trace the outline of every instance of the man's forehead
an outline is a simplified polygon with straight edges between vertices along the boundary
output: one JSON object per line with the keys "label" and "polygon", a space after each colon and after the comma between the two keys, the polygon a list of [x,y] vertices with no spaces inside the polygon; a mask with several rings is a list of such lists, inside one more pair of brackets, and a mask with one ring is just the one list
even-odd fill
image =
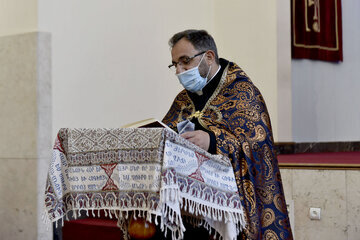
{"label": "man's forehead", "polygon": [[184,38],[180,40],[174,45],[174,46],[171,51],[172,59],[176,61],[180,58],[183,57],[190,57],[194,55],[198,52],[194,47],[193,44]]}

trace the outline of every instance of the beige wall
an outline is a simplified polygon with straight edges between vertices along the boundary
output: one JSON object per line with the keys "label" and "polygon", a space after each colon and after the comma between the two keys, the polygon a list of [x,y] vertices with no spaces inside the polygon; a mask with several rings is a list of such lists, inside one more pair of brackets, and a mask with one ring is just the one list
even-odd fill
{"label": "beige wall", "polygon": [[[328,239],[333,240],[352,240],[359,239],[360,229],[359,217],[360,205],[359,199],[360,197],[360,191],[358,185],[360,181],[360,171],[356,170],[307,170],[281,169],[283,183],[286,199],[288,203],[293,199],[294,209],[292,229],[296,240]],[[311,220],[309,216],[310,207],[321,208],[321,220]]]}
{"label": "beige wall", "polygon": [[260,5],[258,1],[238,0],[230,0],[226,1],[215,1],[215,27],[214,36],[218,44],[220,55],[225,57],[237,63],[249,76],[262,93],[267,104],[271,119],[275,139],[277,140],[278,130],[277,89],[277,17],[276,1],[262,1]]}
{"label": "beige wall", "polygon": [[0,36],[12,35],[13,34],[36,31],[38,25],[37,18],[38,20],[37,0],[0,0]]}
{"label": "beige wall", "polygon": [[185,0],[180,2],[163,0],[147,1],[110,0],[105,2],[89,1],[63,1],[39,0],[39,30],[53,33],[53,88],[54,120],[53,135],[62,127],[117,127],[127,123],[151,117],[161,119],[167,111],[173,99],[181,87],[175,76],[166,67],[170,61],[170,54],[167,42],[173,33],[189,28],[207,29],[214,37],[218,44],[220,56],[236,62],[244,69],[264,94],[271,115],[275,138],[277,134],[278,116],[277,109],[277,35],[276,1],[267,1],[261,4],[246,0],[221,2],[213,0]]}
{"label": "beige wall", "polygon": [[47,1],[40,2],[39,28],[43,31],[52,33],[52,53],[53,61],[52,65],[53,91],[53,137],[60,127],[118,127],[127,123],[151,117],[161,119],[168,110],[172,101],[181,88],[174,74],[167,67],[171,60],[167,41],[173,33],[188,28],[204,28],[213,33],[213,2],[208,0],[194,1],[187,0],[181,3],[170,1],[125,1],[111,0],[104,2],[82,0],[78,1]]}

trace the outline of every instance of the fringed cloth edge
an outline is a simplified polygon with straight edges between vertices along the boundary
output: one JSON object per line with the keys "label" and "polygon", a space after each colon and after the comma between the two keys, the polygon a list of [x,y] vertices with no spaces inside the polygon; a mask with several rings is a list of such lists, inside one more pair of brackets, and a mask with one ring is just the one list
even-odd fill
{"label": "fringed cloth edge", "polygon": [[65,207],[66,211],[62,214],[58,214],[50,222],[49,209],[44,208],[42,219],[48,230],[49,230],[53,221],[57,229],[60,220],[60,226],[64,226],[64,221],[76,220],[85,213],[87,217],[96,217],[100,218],[100,212],[103,211],[106,217],[117,219],[118,221],[117,225],[124,233],[124,238],[127,233],[127,226],[126,222],[131,216],[135,218],[140,217],[151,223],[154,222],[156,226],[160,226],[161,231],[163,231],[166,237],[168,229],[172,232],[172,239],[179,240],[183,238],[185,230],[182,217],[165,202],[172,203],[180,202],[181,210],[186,211],[195,216],[186,215],[186,218],[196,222],[195,227],[204,226],[210,233],[214,231],[216,237],[217,233],[221,239],[224,239],[221,232],[219,232],[204,219],[197,218],[199,217],[203,217],[211,219],[215,221],[220,221],[226,223],[230,221],[236,224],[236,235],[238,235],[243,229],[245,225],[245,220],[242,212],[236,213],[224,210],[220,210],[210,206],[205,205],[195,201],[181,197],[181,193],[178,189],[170,188],[163,188],[160,195],[164,197],[164,199],[159,201],[165,201],[164,209],[159,208],[154,211],[150,209],[142,210],[147,207],[142,205],[142,209],[135,207],[119,210],[120,209],[118,205],[105,204],[104,206],[95,207],[91,206],[83,200],[75,201],[75,203]]}

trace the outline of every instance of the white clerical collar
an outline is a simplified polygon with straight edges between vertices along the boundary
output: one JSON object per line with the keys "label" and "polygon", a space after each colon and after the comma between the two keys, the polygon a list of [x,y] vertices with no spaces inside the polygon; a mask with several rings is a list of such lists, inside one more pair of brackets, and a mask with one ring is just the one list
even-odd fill
{"label": "white clerical collar", "polygon": [[[206,84],[207,84],[217,75],[221,68],[221,65],[219,65],[218,69],[215,74],[214,74],[210,80],[208,80]],[[206,85],[205,84],[205,86],[206,86]]]}

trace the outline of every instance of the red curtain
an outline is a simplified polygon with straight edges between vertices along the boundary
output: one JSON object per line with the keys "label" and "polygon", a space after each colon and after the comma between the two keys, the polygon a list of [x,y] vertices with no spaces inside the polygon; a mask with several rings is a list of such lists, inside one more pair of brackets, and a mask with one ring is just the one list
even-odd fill
{"label": "red curtain", "polygon": [[339,61],[343,61],[342,44],[341,0],[292,0],[291,8],[292,16],[292,58],[303,58],[336,62]]}

